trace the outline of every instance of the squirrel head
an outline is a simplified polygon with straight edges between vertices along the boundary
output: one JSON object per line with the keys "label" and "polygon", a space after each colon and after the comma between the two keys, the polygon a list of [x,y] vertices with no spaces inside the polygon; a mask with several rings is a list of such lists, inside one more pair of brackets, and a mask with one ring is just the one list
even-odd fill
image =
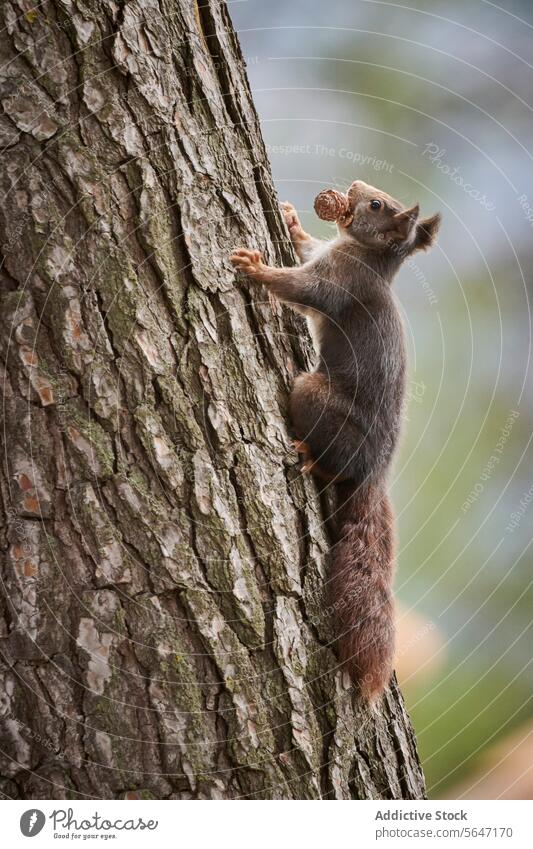
{"label": "squirrel head", "polygon": [[365,247],[400,252],[404,255],[429,248],[433,243],[440,225],[441,217],[439,213],[429,218],[419,220],[419,204],[407,209],[399,202],[384,192],[358,179],[351,185],[346,194],[330,189],[320,192],[315,201],[315,211],[321,219],[336,222],[341,233],[353,238]]}

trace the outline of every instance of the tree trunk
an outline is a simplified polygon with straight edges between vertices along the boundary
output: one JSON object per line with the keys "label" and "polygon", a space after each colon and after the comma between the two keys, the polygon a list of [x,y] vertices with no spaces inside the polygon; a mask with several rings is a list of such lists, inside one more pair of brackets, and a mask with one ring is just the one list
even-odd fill
{"label": "tree trunk", "polygon": [[260,247],[271,262],[291,264],[293,257],[277,202],[239,47],[224,5],[216,0],[136,0],[54,0],[35,7],[27,0],[3,3],[2,74],[2,195],[1,337],[4,428],[1,472],[3,589],[0,643],[3,666],[1,788],[7,798],[421,798],[425,791],[413,735],[396,685],[388,691],[378,714],[359,706],[348,681],[338,672],[323,589],[327,573],[326,504],[312,481],[302,479],[289,445],[286,409],[291,376],[308,358],[305,333],[294,318],[276,313],[260,291],[237,282],[226,258],[236,244]]}

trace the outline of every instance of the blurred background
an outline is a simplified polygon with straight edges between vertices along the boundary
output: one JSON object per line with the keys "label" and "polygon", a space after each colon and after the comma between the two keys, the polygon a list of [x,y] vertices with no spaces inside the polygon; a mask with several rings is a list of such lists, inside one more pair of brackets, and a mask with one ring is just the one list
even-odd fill
{"label": "blurred background", "polygon": [[237,0],[228,4],[248,65],[248,72],[280,198],[292,201],[301,212],[303,226],[317,236],[335,232],[313,214],[313,198],[323,187],[345,188],[356,178],[378,186],[408,205],[420,200],[422,214],[444,213],[439,245],[405,265],[395,286],[409,337],[410,377],[403,445],[394,470],[393,497],[399,520],[399,565],[395,587],[400,601],[398,671],[417,735],[431,798],[533,798],[532,528],[533,482],[530,445],[533,417],[530,371],[533,234],[533,5],[525,0],[498,5],[487,0],[395,3],[378,0],[314,0],[291,4],[281,0]]}

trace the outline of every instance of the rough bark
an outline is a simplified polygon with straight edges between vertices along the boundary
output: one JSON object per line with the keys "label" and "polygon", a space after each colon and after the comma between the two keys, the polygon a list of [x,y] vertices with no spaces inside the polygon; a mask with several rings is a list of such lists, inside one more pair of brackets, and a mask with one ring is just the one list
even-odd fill
{"label": "rough bark", "polygon": [[3,4],[2,81],[1,353],[4,427],[1,471],[3,596],[0,638],[2,694],[1,788],[5,796],[19,798],[421,798],[424,787],[411,727],[395,684],[375,716],[358,705],[348,681],[337,670],[323,594],[328,548],[324,505],[313,482],[301,479],[290,446],[286,420],[287,390],[294,370],[306,360],[294,319],[278,314],[235,280],[226,256],[237,243],[260,247],[271,262],[292,262],[238,45],[224,5],[216,1],[54,0],[35,7],[27,0]]}

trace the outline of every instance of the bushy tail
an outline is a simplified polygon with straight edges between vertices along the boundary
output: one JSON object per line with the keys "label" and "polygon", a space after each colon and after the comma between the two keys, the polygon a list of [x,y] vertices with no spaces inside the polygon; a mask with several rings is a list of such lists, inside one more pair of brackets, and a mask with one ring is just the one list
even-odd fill
{"label": "bushy tail", "polygon": [[381,488],[373,486],[356,486],[354,482],[345,482],[337,485],[336,540],[332,550],[332,563],[329,583],[330,591],[330,604],[336,620],[339,656],[342,664],[357,683],[364,698],[373,704],[380,696],[391,677],[394,653],[394,606],[392,592],[394,559],[393,514],[387,495]]}

